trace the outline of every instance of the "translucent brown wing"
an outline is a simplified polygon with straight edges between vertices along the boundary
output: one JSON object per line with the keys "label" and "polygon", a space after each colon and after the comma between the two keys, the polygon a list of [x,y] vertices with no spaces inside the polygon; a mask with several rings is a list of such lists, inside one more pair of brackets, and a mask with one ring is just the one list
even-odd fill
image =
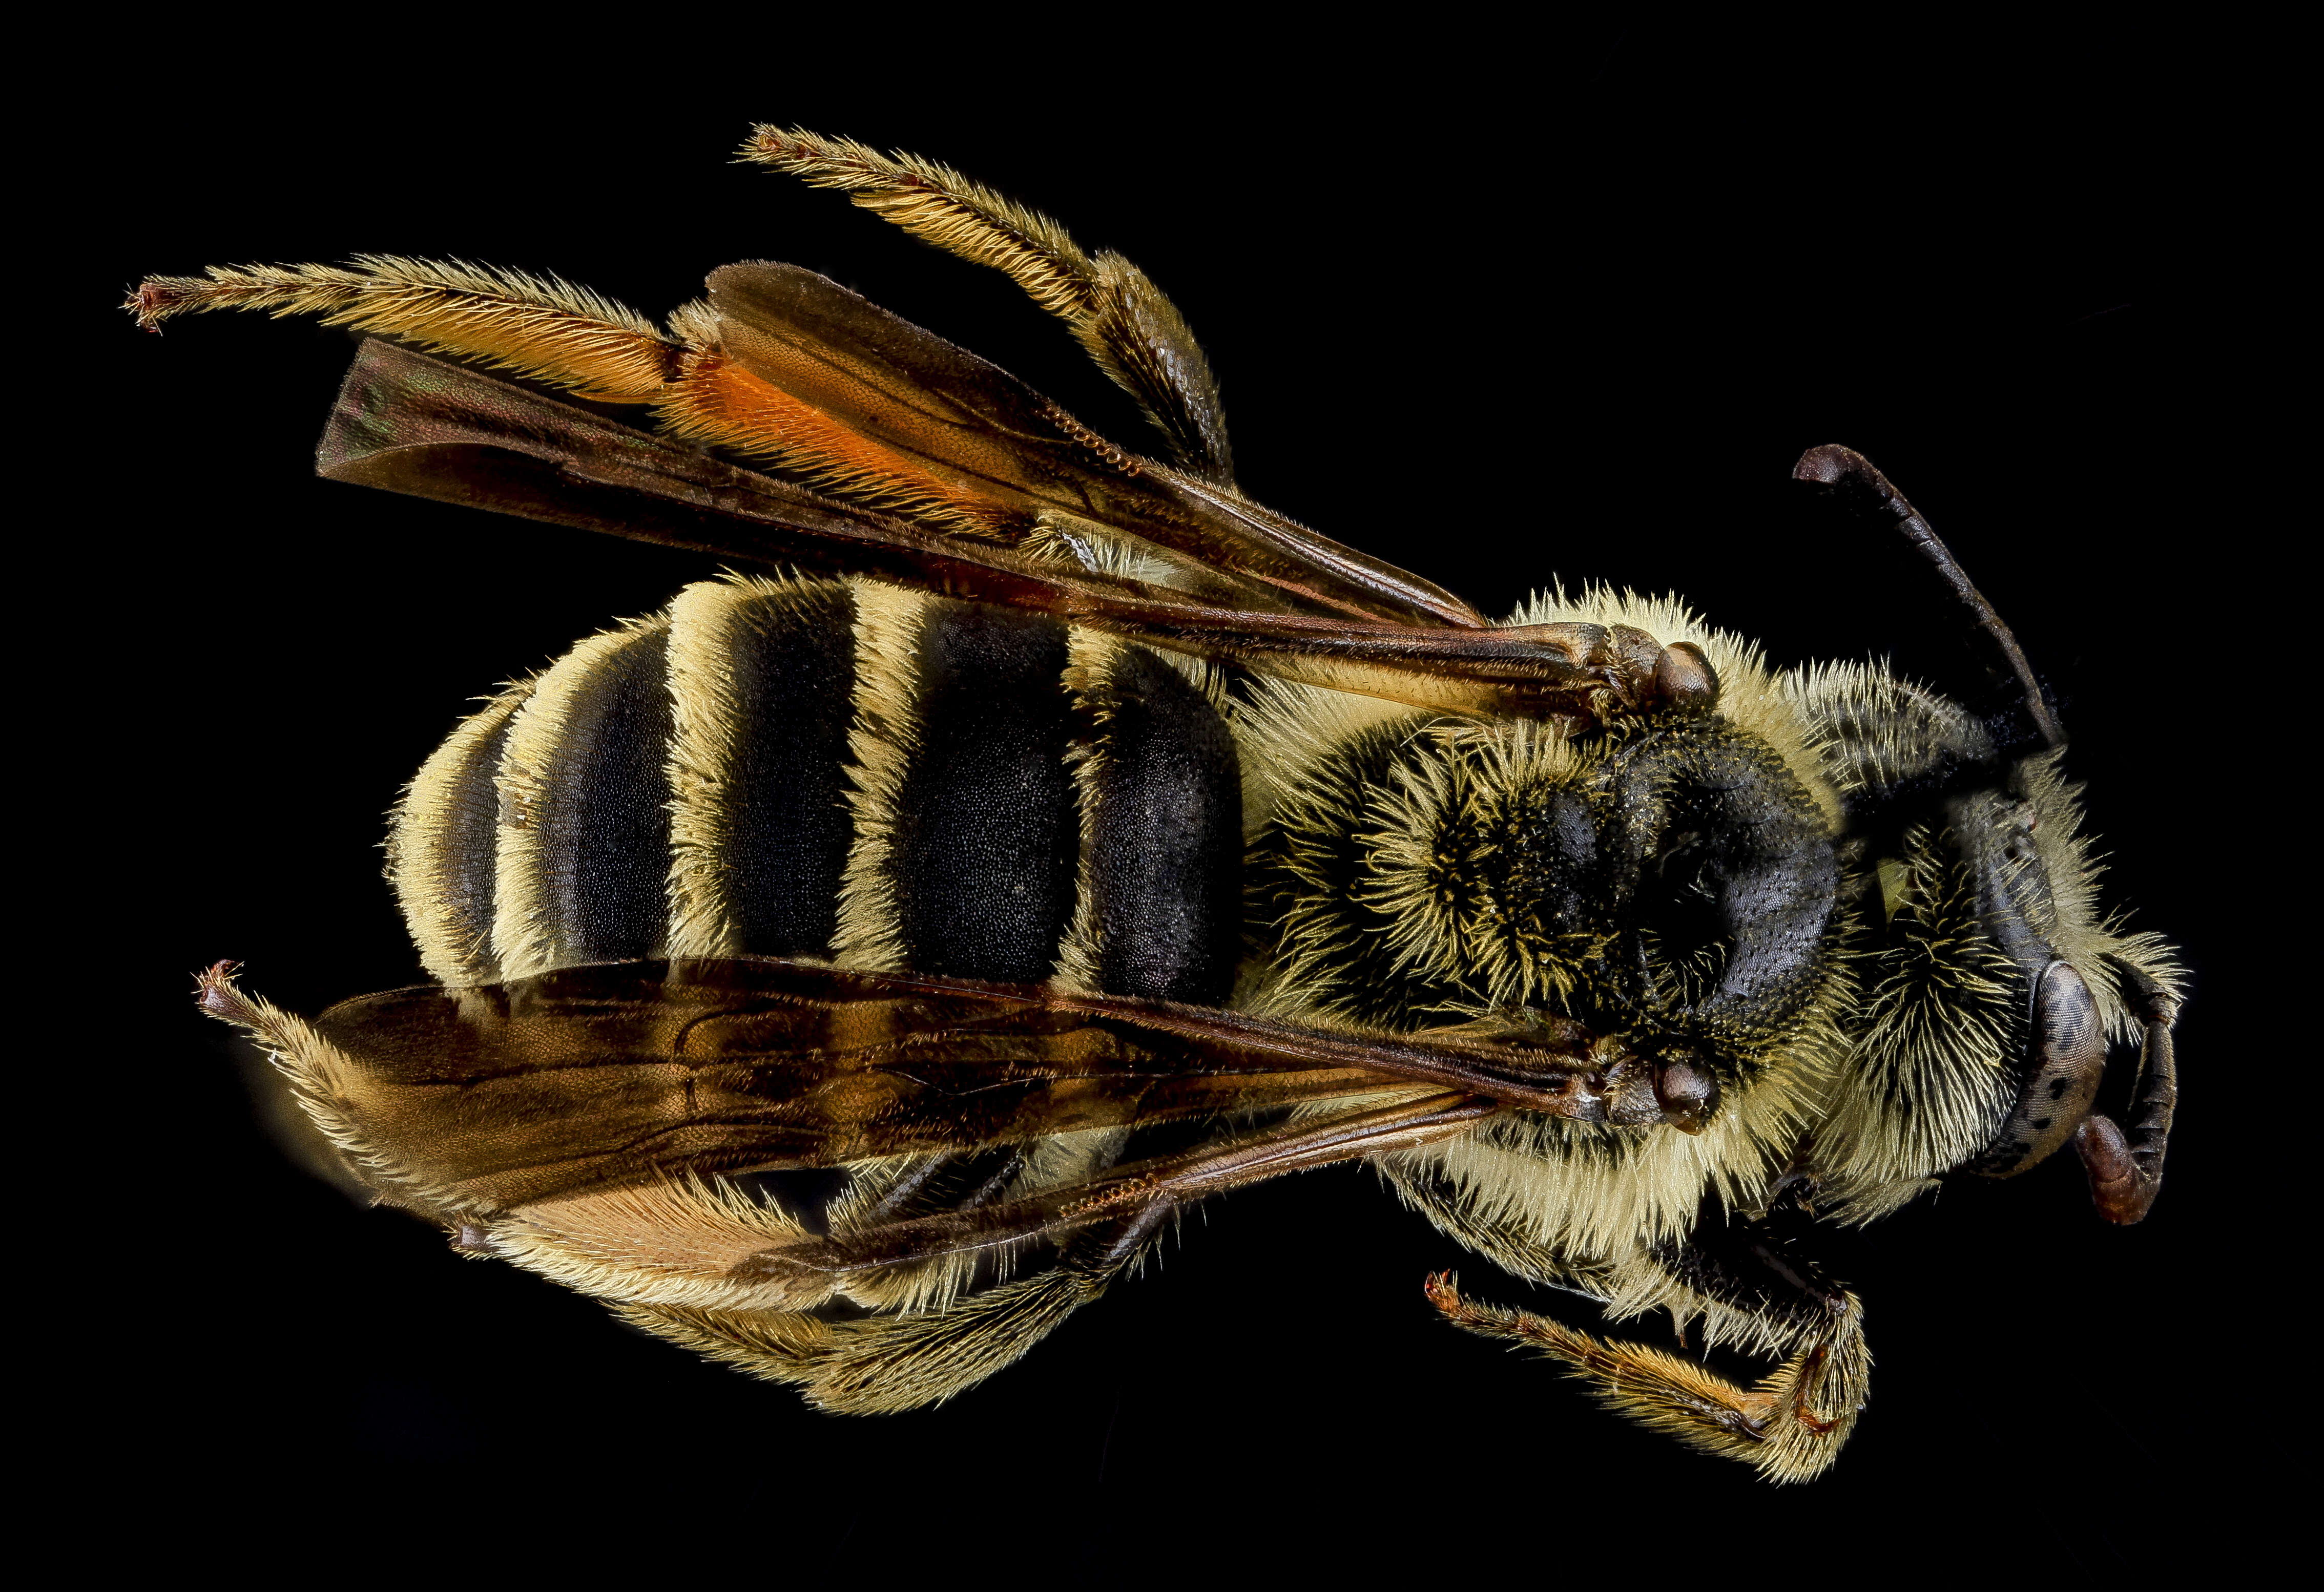
{"label": "translucent brown wing", "polygon": [[1243,498],[1231,488],[1125,454],[1082,427],[1056,404],[991,363],[800,266],[749,262],[719,268],[707,281],[724,352],[753,373],[866,437],[957,478],[972,491],[1038,511],[1065,514],[1183,556],[1202,569],[1231,573],[1291,612],[1423,626],[1480,627],[1484,621],[1468,605],[1432,584],[1316,534]]}
{"label": "translucent brown wing", "polygon": [[845,502],[740,466],[524,386],[376,338],[356,358],[318,453],[324,476],[769,565],[872,575],[956,596],[1042,610],[1097,629],[1282,676],[1448,711],[1589,719],[1607,693],[1629,701],[1654,688],[1653,663],[1594,625],[1486,629],[1325,617],[1263,607],[1263,597],[1187,592],[1097,568],[1068,568],[1023,551]]}
{"label": "translucent brown wing", "polygon": [[462,1247],[495,1255],[605,1302],[639,1326],[803,1388],[825,1408],[899,1409],[952,1395],[1013,1358],[1150,1247],[1171,1213],[1210,1195],[1290,1172],[1412,1146],[1463,1131],[1511,1102],[1579,1117],[1599,1103],[1582,1035],[1557,1031],[1520,1044],[1375,1040],[1268,1023],[1226,1012],[1011,987],[848,972],[816,963],[741,960],[585,965],[496,987],[401,989],[340,1004],[310,1024],[239,993],[224,965],[203,978],[201,1004],[263,1043],[308,1116],[380,1198],[444,1221]]}
{"label": "translucent brown wing", "polygon": [[[345,1002],[309,1023],[241,995],[222,967],[203,980],[202,1004],[264,1043],[308,1114],[381,1199],[446,1222],[462,1239],[621,1306],[700,1310],[690,1329],[733,1339],[836,1299],[882,1311],[944,1312],[1001,1283],[1051,1274],[1043,1298],[1061,1309],[1093,1292],[1153,1239],[1161,1219],[1210,1195],[1285,1173],[1411,1146],[1459,1133],[1509,1104],[1574,1118],[1604,1115],[1605,1083],[1579,1030],[1545,1028],[1508,1044],[1453,1033],[1400,1041],[1303,1028],[1223,1011],[1055,990],[853,972],[804,962],[749,959],[590,964],[494,987],[401,989]],[[982,1374],[971,1355],[945,1373],[955,1385]],[[786,1178],[824,1176],[811,1200]]]}
{"label": "translucent brown wing", "polygon": [[441,1211],[500,1210],[592,1190],[641,1185],[678,1176],[761,1173],[933,1151],[974,1152],[1090,1129],[1146,1127],[1397,1090],[1450,1092],[1572,1115],[1587,1104],[1591,1063],[1579,1035],[1544,1033],[1519,1045],[1455,1037],[1413,1042],[1333,1034],[1212,1009],[1016,986],[866,973],[774,958],[630,962],[578,966],[497,986],[400,989],[345,1001],[300,1028],[325,1061],[329,1107],[365,1165],[397,1168],[389,1181]]}

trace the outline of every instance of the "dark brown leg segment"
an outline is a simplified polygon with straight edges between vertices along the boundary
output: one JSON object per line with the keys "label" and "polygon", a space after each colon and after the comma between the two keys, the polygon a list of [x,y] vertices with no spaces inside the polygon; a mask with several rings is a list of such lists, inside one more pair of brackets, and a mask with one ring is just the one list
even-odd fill
{"label": "dark brown leg segment", "polygon": [[1460,1133],[1500,1107],[1484,1097],[1439,1094],[1392,1106],[1348,1112],[1245,1137],[1139,1166],[1122,1167],[1092,1182],[1000,1205],[902,1221],[844,1237],[768,1248],[734,1267],[731,1275],[770,1280],[855,1272],[1119,1223],[1142,1233],[1151,1215],[1279,1175],[1422,1144]]}
{"label": "dark brown leg segment", "polygon": [[2130,1109],[2132,1123],[2128,1135],[2107,1116],[2092,1112],[2075,1131],[2074,1142],[2089,1180],[2094,1201],[2104,1218],[2121,1226],[2135,1223],[2146,1215],[2159,1191],[2177,1097],[2172,1032],[2177,1003],[2168,992],[2126,964],[2116,962],[2145,1018],[2145,1035],[2140,1072]]}

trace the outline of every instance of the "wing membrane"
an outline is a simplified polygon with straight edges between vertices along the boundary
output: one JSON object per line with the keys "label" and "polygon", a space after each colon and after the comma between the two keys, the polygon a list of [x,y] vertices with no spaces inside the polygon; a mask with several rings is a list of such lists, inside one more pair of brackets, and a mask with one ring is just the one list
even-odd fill
{"label": "wing membrane", "polygon": [[1007,500],[1126,529],[1210,568],[1249,575],[1304,612],[1427,625],[1480,626],[1475,611],[1432,584],[1329,540],[1214,485],[1124,455],[1009,373],[809,271],[779,262],[750,262],[722,267],[708,278],[710,302],[720,317],[723,350],[744,367],[865,436],[959,474],[964,483]]}
{"label": "wing membrane", "polygon": [[[1460,1135],[1510,1103],[1589,1118],[1597,1103],[1585,1034],[1559,1032],[1522,1046],[1445,1035],[1395,1041],[1302,1029],[1226,1012],[1028,988],[858,973],[812,963],[749,959],[596,964],[487,988],[404,989],[340,1004],[311,1025],[239,994],[225,964],[202,978],[202,1006],[264,1042],[306,1113],[382,1197],[446,1222],[462,1247],[496,1255],[612,1304],[637,1324],[808,1389],[827,1408],[901,1408],[950,1395],[1009,1361],[1146,1252],[1185,1206],[1250,1182]],[[796,1208],[763,1178],[813,1166],[840,1171],[840,1191]]]}
{"label": "wing membrane", "polygon": [[1584,626],[1504,629],[1427,628],[1268,612],[1191,600],[1184,594],[1097,571],[1065,571],[1021,553],[832,500],[477,371],[376,339],[365,345],[347,379],[318,455],[324,476],[760,563],[874,575],[955,596],[1039,609],[1133,639],[1304,681],[1452,712],[1586,717],[1616,673],[1601,631]]}
{"label": "wing membrane", "polygon": [[1580,1040],[1521,1046],[1457,1040],[1398,1042],[1326,1033],[1204,1008],[1005,986],[851,972],[813,963],[749,958],[702,962],[621,962],[576,967],[493,987],[396,990],[338,1004],[315,1021],[312,1031],[333,1057],[335,1109],[368,1155],[398,1166],[447,1209],[506,1209],[593,1189],[636,1185],[678,1175],[833,1165],[878,1155],[980,1149],[1100,1127],[1136,1127],[1418,1087],[1559,1112],[1581,1109],[1590,1064]]}

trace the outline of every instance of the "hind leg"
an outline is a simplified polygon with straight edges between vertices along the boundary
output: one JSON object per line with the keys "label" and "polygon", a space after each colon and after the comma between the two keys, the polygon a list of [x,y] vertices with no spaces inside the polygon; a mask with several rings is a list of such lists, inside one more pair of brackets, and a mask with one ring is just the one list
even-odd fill
{"label": "hind leg", "polygon": [[1558,1360],[1586,1381],[1610,1408],[1702,1450],[1749,1462],[1767,1479],[1782,1482],[1809,1480],[1831,1465],[1849,1434],[1868,1390],[1870,1358],[1861,1330],[1861,1310],[1851,1294],[1839,1294],[1823,1329],[1772,1375],[1750,1388],[1739,1385],[1699,1365],[1643,1346],[1602,1339],[1527,1311],[1471,1302],[1460,1294],[1451,1275],[1440,1273],[1426,1283],[1429,1300],[1452,1324],[1477,1334],[1520,1342]]}

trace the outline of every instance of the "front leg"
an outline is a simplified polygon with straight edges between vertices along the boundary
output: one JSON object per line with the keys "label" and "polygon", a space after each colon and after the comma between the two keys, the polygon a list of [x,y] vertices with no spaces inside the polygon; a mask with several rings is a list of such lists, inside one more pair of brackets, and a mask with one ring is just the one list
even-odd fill
{"label": "front leg", "polygon": [[1522,1342],[1548,1355],[1594,1385],[1598,1396],[1610,1408],[1700,1449],[1748,1462],[1766,1479],[1780,1482],[1805,1481],[1820,1474],[1838,1457],[1867,1398],[1870,1357],[1862,1331],[1860,1305],[1850,1293],[1831,1294],[1820,1329],[1775,1373],[1748,1389],[1723,1378],[1707,1367],[1644,1346],[1604,1340],[1527,1311],[1472,1302],[1460,1294],[1451,1274],[1436,1274],[1425,1284],[1429,1299],[1450,1322],[1471,1332]]}
{"label": "front leg", "polygon": [[2105,1219],[2124,1226],[2143,1220],[2159,1191],[2167,1146],[2178,1100],[2172,1031],[2178,1010],[2174,995],[2135,966],[2116,962],[2145,1029],[2139,1078],[2134,1088],[2128,1135],[2110,1118],[2093,1111],[2077,1128],[2073,1141],[2088,1173],[2095,1203]]}

